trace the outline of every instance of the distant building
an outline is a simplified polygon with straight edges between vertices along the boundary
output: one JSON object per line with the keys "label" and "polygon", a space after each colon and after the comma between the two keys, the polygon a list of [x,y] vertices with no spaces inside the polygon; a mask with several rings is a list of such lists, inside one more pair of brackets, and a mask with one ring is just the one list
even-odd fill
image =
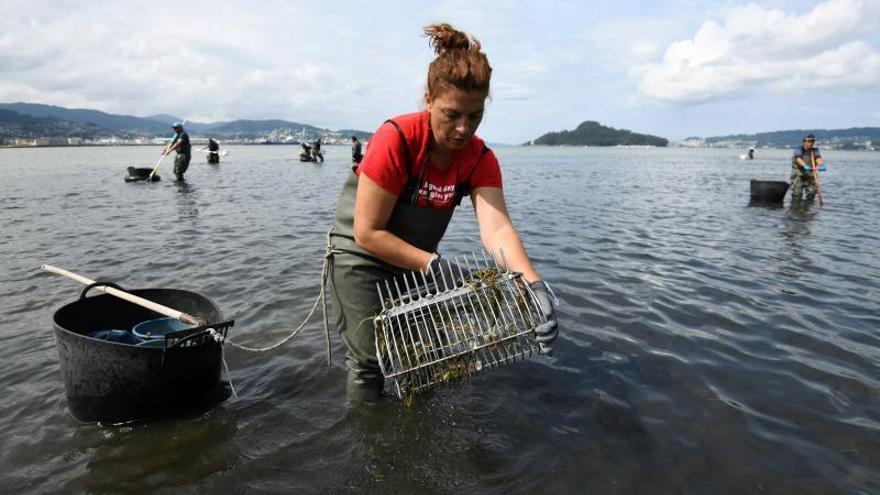
{"label": "distant building", "polygon": [[705,147],[707,143],[703,139],[695,137],[689,137],[679,142],[679,146],[684,147],[692,148]]}

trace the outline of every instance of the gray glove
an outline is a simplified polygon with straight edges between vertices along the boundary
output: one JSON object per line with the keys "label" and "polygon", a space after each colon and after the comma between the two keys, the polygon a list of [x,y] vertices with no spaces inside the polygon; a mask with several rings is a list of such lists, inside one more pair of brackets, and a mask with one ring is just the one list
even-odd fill
{"label": "gray glove", "polygon": [[[469,272],[460,267],[459,265],[446,259],[441,259],[440,255],[435,253],[436,255],[431,261],[428,266],[415,274],[416,285],[411,288],[407,294],[408,297],[413,298],[423,297],[429,294],[434,294],[463,285],[461,284],[462,277],[467,277]],[[410,284],[413,278],[410,278]]]}
{"label": "gray glove", "polygon": [[541,310],[547,321],[535,328],[536,340],[539,344],[542,353],[548,355],[552,354],[552,344],[558,336],[558,322],[556,313],[554,308],[559,302],[547,283],[541,280],[528,284],[535,295]]}
{"label": "gray glove", "polygon": [[436,289],[434,281],[440,289],[450,289],[461,285],[462,278],[468,276],[469,272],[456,263],[441,257],[439,253],[435,253],[436,255],[429,264],[425,273],[427,279],[431,288]]}

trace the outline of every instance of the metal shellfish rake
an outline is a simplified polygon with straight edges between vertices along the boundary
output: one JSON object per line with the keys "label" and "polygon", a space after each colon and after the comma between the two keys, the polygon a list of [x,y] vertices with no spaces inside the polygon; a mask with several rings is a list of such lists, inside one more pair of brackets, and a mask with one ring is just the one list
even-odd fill
{"label": "metal shellfish rake", "polygon": [[[400,398],[441,385],[465,382],[473,374],[530,357],[539,349],[534,337],[535,328],[546,321],[533,292],[519,274],[502,268],[495,259],[483,252],[453,259],[451,263],[445,258],[440,261],[442,269],[424,273],[411,272],[377,285],[382,310],[374,320],[376,353],[387,384]],[[503,251],[498,251],[504,267],[508,266]]]}

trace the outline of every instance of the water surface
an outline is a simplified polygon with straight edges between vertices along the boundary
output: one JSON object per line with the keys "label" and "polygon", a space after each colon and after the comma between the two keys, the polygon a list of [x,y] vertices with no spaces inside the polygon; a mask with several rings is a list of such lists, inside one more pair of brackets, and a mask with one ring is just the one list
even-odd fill
{"label": "water surface", "polygon": [[[0,439],[0,490],[4,493],[90,492],[479,493],[880,493],[880,293],[880,209],[875,188],[880,153],[826,151],[825,207],[748,207],[748,179],[787,180],[789,151],[760,150],[755,161],[739,161],[740,150],[547,148],[498,148],[511,214],[540,272],[557,291],[562,332],[553,355],[477,376],[466,387],[435,392],[406,407],[396,400],[352,411],[344,400],[343,345],[333,336],[334,366],[326,367],[318,319],[292,342],[276,351],[256,354],[226,349],[232,380],[238,394],[205,413],[127,426],[80,425],[67,411],[51,324],[52,312],[79,296],[80,285],[37,269],[44,262],[133,288],[172,287],[204,293],[237,322],[229,337],[254,347],[275,343],[297,326],[316,298],[325,238],[347,169],[348,148],[327,147],[325,165],[296,162],[297,148],[285,146],[240,146],[214,168],[194,159],[185,185],[173,184],[167,163],[160,184],[124,184],[125,166],[151,166],[160,150],[152,147],[0,149],[0,295],[4,316],[0,321]],[[477,249],[474,216],[469,206],[458,211],[440,250],[453,254]]]}

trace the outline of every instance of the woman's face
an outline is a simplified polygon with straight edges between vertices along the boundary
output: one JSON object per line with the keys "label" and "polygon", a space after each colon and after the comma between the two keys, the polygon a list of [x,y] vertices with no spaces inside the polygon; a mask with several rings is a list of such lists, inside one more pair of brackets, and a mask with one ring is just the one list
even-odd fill
{"label": "woman's face", "polygon": [[427,109],[430,115],[430,124],[438,149],[444,151],[456,151],[464,147],[475,133],[483,117],[487,94],[482,91],[465,91],[455,88],[448,88],[433,97],[426,95]]}

